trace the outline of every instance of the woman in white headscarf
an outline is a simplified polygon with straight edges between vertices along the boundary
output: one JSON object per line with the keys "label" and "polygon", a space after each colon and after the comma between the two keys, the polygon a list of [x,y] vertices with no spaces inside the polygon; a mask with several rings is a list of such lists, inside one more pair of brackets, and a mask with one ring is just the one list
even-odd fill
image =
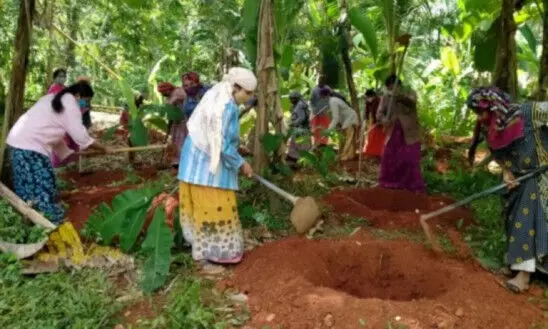
{"label": "woman in white headscarf", "polygon": [[206,92],[187,123],[188,135],[182,148],[178,177],[180,181],[180,220],[185,240],[192,245],[192,255],[195,260],[223,264],[237,263],[241,261],[244,249],[242,229],[238,216],[235,191],[238,190],[238,173],[241,172],[250,177],[254,174],[251,168],[238,152],[239,138],[238,105],[246,103],[252,96],[258,82],[252,71],[236,67],[229,70],[228,74],[224,76],[222,81]]}

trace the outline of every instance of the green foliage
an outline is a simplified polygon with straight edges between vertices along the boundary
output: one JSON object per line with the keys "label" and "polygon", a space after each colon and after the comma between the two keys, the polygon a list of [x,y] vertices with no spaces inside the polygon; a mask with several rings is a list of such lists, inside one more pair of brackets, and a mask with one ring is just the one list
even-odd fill
{"label": "green foliage", "polygon": [[169,228],[165,223],[166,217],[165,211],[163,207],[158,207],[155,212],[152,222],[148,230],[147,235],[142,244],[143,251],[147,256],[144,265],[142,277],[142,287],[145,292],[152,292],[163,286],[166,282],[169,271],[171,259],[171,248],[173,244],[173,236]]}
{"label": "green foliage", "polygon": [[286,143],[289,135],[283,136],[285,135],[275,134],[268,132],[263,136],[262,142],[263,148],[266,154],[269,159],[269,167],[267,172],[276,173],[280,173],[287,176],[291,175],[292,173],[291,169],[281,161],[279,159],[279,151],[281,146]]}
{"label": "green foliage", "polygon": [[40,275],[34,278],[4,281],[0,282],[0,322],[1,328],[26,329],[31,328],[54,329],[112,328],[115,324],[113,320],[115,315],[120,309],[116,303],[112,288],[106,279],[105,275],[99,272],[86,270],[73,273],[57,273],[49,275]]}
{"label": "green foliage", "polygon": [[168,321],[168,328],[211,329],[221,329],[227,327],[222,323],[216,323],[215,318],[215,312],[211,309],[205,307],[201,301],[201,290],[202,284],[198,280],[184,280],[182,284],[177,287],[177,293],[172,294],[170,301],[166,310],[166,314]]}
{"label": "green foliage", "polygon": [[[165,188],[160,182],[157,187],[143,188],[126,191],[114,197],[111,206],[103,203],[95,210],[88,220],[82,234],[89,238],[93,238],[105,244],[112,244],[115,237],[119,237],[120,246],[121,250],[127,253],[133,250],[141,233],[152,201],[157,194]],[[171,260],[171,249],[173,245],[174,237],[166,222],[166,215],[163,207],[157,207],[152,222],[148,228],[147,235],[140,245],[140,254],[145,256],[142,272],[141,284],[144,292],[153,292],[164,285],[168,277]]]}
{"label": "green foliage", "polygon": [[218,322],[217,319],[219,317],[218,310],[214,308],[216,303],[211,301],[205,301],[203,297],[205,290],[209,289],[205,282],[191,276],[175,282],[167,298],[167,302],[162,311],[154,320],[145,321],[137,328],[142,329],[177,329],[181,328],[196,329],[223,329],[228,328],[224,322]]}
{"label": "green foliage", "polygon": [[40,242],[47,237],[47,230],[24,219],[5,199],[0,199],[0,241],[19,244],[27,244]]}
{"label": "green foliage", "polygon": [[[502,204],[500,195],[495,194],[484,198],[473,201],[470,206],[473,211],[478,224],[469,228],[465,239],[473,249],[477,258],[485,267],[492,268],[499,268],[503,265],[504,255],[506,251],[506,237],[504,223],[502,216]],[[486,171],[479,171],[475,174],[471,174],[463,171],[446,173],[442,176],[436,173],[426,171],[425,176],[430,193],[443,193],[448,194],[457,199],[462,199],[476,193],[483,191],[500,183],[500,179]]]}
{"label": "green foliage", "polygon": [[500,29],[500,19],[496,18],[491,24],[487,31],[482,31],[481,29],[477,29],[473,35],[472,42],[475,48],[474,55],[474,65],[477,70],[481,72],[484,71],[493,72],[495,63],[494,59],[497,51],[498,43],[498,32]]}
{"label": "green foliage", "polygon": [[320,148],[319,152],[304,151],[300,151],[301,160],[299,158],[299,163],[305,166],[309,166],[315,169],[322,177],[326,178],[329,174],[329,166],[334,163],[336,158],[337,154],[335,150],[332,146],[328,145]]}
{"label": "green foliage", "polygon": [[362,34],[365,40],[367,45],[373,56],[376,60],[378,53],[377,36],[373,25],[368,16],[367,13],[362,13],[358,8],[354,8],[349,11],[349,17],[350,21],[355,28]]}
{"label": "green foliage", "polygon": [[3,287],[5,285],[15,284],[20,280],[21,276],[21,272],[22,266],[19,260],[16,255],[9,253],[0,253],[0,287]]}
{"label": "green foliage", "polygon": [[111,244],[114,237],[121,235],[121,238],[124,242],[123,247],[130,247],[125,251],[128,251],[134,243],[133,237],[136,236],[134,231],[125,231],[121,228],[135,228],[133,222],[142,222],[140,209],[148,209],[154,196],[159,193],[159,190],[154,188],[143,188],[136,190],[128,190],[114,197],[112,201],[112,207],[105,203],[101,204],[90,216],[84,228],[82,234],[89,238],[96,238],[106,244]]}

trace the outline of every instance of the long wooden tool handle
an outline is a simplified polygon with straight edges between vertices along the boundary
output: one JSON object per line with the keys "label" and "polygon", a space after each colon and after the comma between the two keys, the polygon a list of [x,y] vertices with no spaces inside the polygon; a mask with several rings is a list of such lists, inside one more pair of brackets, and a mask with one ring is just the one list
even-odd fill
{"label": "long wooden tool handle", "polygon": [[258,180],[258,181],[269,189],[291,202],[292,204],[296,204],[296,203],[298,199],[297,197],[282,189],[277,186],[269,181],[258,175],[254,174],[254,178]]}
{"label": "long wooden tool handle", "polygon": [[55,225],[42,215],[28,205],[6,186],[0,182],[0,195],[6,199],[14,208],[31,221],[36,224],[44,227],[50,229],[55,229],[57,225]]}
{"label": "long wooden tool handle", "polygon": [[[420,216],[421,221],[425,221],[431,218],[453,210],[459,207],[469,203],[474,200],[491,194],[503,189],[507,187],[506,183],[501,184],[491,188],[468,197],[455,203],[442,208],[430,213]],[[516,179],[517,183],[528,179],[548,169],[548,166],[544,166],[535,170]]]}
{"label": "long wooden tool handle", "polygon": [[[161,145],[154,145],[135,147],[129,147],[114,149],[111,153],[107,153],[110,154],[121,153],[134,152],[145,151],[159,149],[165,149],[169,146],[167,144],[163,144]],[[83,152],[79,154],[85,156],[90,155],[105,154],[104,152],[96,151],[90,151],[88,152]]]}

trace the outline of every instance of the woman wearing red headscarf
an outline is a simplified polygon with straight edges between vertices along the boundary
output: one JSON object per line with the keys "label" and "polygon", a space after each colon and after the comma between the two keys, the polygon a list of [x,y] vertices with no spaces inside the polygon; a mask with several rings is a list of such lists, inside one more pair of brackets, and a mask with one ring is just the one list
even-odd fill
{"label": "woman wearing red headscarf", "polygon": [[179,121],[169,123],[169,136],[171,136],[173,149],[172,164],[173,167],[177,167],[179,162],[181,149],[188,133],[186,123],[204,94],[210,88],[201,84],[198,74],[194,72],[187,72],[182,77],[182,83],[183,87],[176,87],[170,83],[163,82],[158,85],[158,91],[163,95],[168,97],[167,103],[179,107],[183,113],[183,118]]}

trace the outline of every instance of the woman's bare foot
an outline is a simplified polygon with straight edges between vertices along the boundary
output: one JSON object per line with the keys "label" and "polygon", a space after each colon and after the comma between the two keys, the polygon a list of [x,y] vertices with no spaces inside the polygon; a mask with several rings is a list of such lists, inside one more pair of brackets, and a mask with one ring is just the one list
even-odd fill
{"label": "woman's bare foot", "polygon": [[520,271],[514,278],[509,280],[506,282],[506,286],[512,291],[516,293],[520,293],[528,290],[529,288],[530,273],[528,272]]}

